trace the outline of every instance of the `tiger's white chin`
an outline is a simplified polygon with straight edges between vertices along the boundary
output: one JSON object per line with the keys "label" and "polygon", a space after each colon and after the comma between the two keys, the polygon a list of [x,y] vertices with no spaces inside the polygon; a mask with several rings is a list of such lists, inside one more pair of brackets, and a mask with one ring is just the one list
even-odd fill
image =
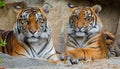
{"label": "tiger's white chin", "polygon": [[36,42],[40,39],[35,38],[28,38],[28,42]]}
{"label": "tiger's white chin", "polygon": [[76,32],[75,35],[79,37],[83,37],[87,34],[80,32]]}

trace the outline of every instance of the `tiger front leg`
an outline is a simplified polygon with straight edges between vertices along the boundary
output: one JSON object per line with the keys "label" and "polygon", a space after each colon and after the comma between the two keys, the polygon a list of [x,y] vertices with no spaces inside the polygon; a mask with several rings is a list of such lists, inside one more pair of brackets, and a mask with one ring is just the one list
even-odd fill
{"label": "tiger front leg", "polygon": [[95,59],[99,59],[104,57],[101,55],[107,56],[104,52],[102,55],[99,49],[83,48],[85,49],[81,48],[78,48],[74,50],[69,50],[64,53],[63,54],[60,58],[62,62],[63,60],[64,62],[68,60],[72,63],[70,64],[78,64],[78,62],[82,60],[89,61],[89,62],[94,60]]}
{"label": "tiger front leg", "polygon": [[73,50],[69,50],[64,53],[60,56],[61,61],[64,61],[65,64],[67,61],[70,61],[71,64],[79,64],[77,63],[81,60],[84,60],[84,52],[83,54],[82,50],[78,50],[81,48]]}

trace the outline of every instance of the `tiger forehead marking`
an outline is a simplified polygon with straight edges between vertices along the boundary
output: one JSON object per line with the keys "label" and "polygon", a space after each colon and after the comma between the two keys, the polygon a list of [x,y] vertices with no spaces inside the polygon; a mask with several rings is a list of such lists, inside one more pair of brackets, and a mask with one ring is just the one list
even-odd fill
{"label": "tiger forehead marking", "polygon": [[32,33],[34,33],[38,30],[40,30],[39,27],[40,29],[40,25],[41,24],[37,23],[35,14],[33,13],[34,14],[30,14],[29,18],[29,22],[26,28]]}
{"label": "tiger forehead marking", "polygon": [[40,31],[40,27],[43,22],[44,22],[46,18],[43,13],[41,9],[37,8],[27,8],[29,9],[25,9],[18,15],[21,16],[17,19],[21,19],[22,23],[24,26],[26,31],[28,31],[33,34],[37,31],[39,32]]}
{"label": "tiger forehead marking", "polygon": [[[30,9],[25,9],[21,12],[19,16],[21,16],[18,18],[27,19],[28,20],[30,15],[31,18],[32,15],[30,14],[34,14],[36,18],[37,21],[40,17],[41,18],[46,18],[41,9],[37,8],[28,8]],[[43,17],[43,16],[44,16],[45,17]]]}
{"label": "tiger forehead marking", "polygon": [[75,27],[79,27],[79,28],[83,27],[87,27],[89,24],[93,19],[93,15],[91,14],[94,13],[90,10],[93,8],[89,8],[88,7],[84,8],[77,8],[77,9],[73,11],[73,13],[71,17],[73,17],[73,22],[74,20],[73,24],[74,22]]}

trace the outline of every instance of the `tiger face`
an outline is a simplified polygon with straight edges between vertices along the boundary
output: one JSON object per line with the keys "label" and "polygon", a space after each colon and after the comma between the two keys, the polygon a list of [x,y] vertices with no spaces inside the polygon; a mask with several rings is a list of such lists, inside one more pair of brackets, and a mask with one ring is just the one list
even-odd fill
{"label": "tiger face", "polygon": [[22,41],[32,42],[36,42],[40,40],[41,39],[48,39],[48,37],[49,37],[51,32],[50,31],[49,24],[48,26],[47,18],[45,13],[47,13],[49,12],[42,8],[37,8],[33,7],[35,8],[30,8],[19,10],[17,18],[17,23],[15,24],[14,31],[16,34],[17,38],[21,40]]}
{"label": "tiger face", "polygon": [[69,19],[69,23],[67,29],[68,27],[68,34],[74,34],[76,36],[81,36],[79,37],[85,36],[91,33],[95,33],[100,31],[102,27],[102,23],[98,16],[98,14],[101,10],[101,7],[98,5],[96,5],[92,7],[73,7],[73,5],[68,4],[69,8],[71,9],[72,13]]}

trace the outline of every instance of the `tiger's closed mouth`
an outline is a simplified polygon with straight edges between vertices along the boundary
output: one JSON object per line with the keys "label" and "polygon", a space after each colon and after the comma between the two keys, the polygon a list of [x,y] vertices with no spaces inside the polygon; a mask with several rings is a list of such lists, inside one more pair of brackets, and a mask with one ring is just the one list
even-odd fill
{"label": "tiger's closed mouth", "polygon": [[40,38],[41,37],[30,36],[32,37],[27,37],[27,41],[30,42],[35,42],[39,40]]}
{"label": "tiger's closed mouth", "polygon": [[30,37],[26,37],[29,39],[40,39],[40,36],[36,37],[37,36],[32,36]]}
{"label": "tiger's closed mouth", "polygon": [[40,39],[40,36],[36,37],[34,36],[30,37],[33,38]]}

